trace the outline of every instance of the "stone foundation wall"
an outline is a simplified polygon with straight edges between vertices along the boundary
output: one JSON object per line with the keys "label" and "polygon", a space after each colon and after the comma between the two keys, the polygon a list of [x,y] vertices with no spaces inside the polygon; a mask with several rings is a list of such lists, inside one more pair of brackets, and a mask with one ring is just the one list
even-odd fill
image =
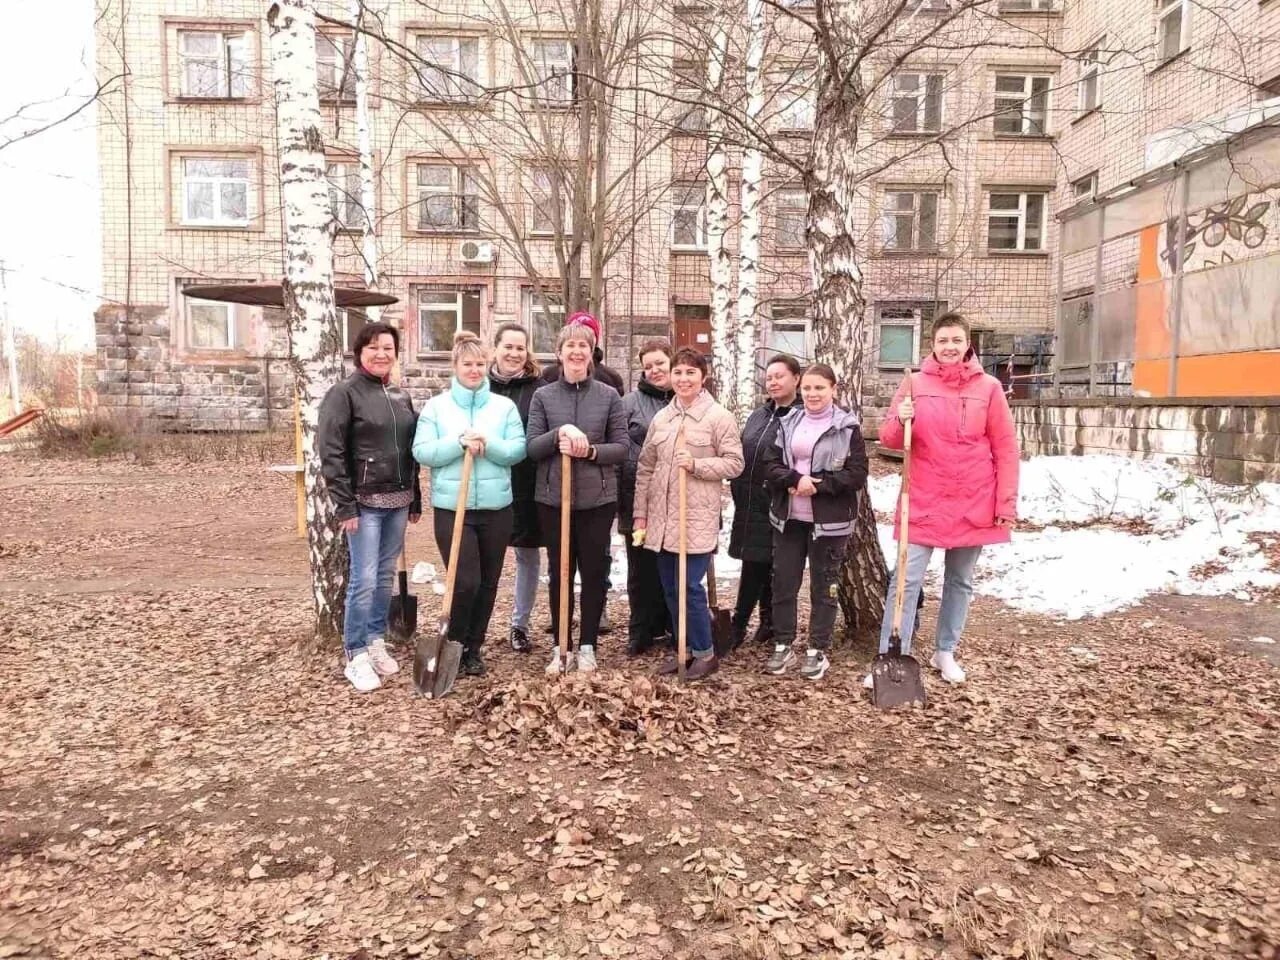
{"label": "stone foundation wall", "polygon": [[1012,408],[1023,452],[1030,454],[1125,454],[1138,459],[1160,458],[1224,483],[1280,482],[1280,397],[1261,398],[1133,398],[1024,401],[1013,401]]}

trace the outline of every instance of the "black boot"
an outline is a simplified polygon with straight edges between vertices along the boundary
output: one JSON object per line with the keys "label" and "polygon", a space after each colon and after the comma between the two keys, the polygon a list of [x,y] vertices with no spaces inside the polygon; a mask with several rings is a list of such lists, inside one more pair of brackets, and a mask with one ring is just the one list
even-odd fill
{"label": "black boot", "polygon": [[479,649],[469,649],[463,651],[460,665],[462,674],[475,677],[481,677],[486,675],[487,669]]}
{"label": "black boot", "polygon": [[731,632],[731,650],[736,650],[745,642],[747,631],[747,625],[735,615],[733,618]]}
{"label": "black boot", "polygon": [[753,637],[753,643],[757,645],[767,645],[772,644],[774,636],[773,628],[771,623],[766,621],[761,621],[756,630]]}

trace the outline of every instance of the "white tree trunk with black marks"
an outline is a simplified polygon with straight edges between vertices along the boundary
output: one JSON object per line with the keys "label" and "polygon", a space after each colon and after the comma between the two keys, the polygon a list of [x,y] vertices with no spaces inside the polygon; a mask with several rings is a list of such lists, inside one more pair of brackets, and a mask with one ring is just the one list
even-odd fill
{"label": "white tree trunk with black marks", "polygon": [[[372,123],[373,119],[369,106],[369,69],[368,40],[363,28],[364,0],[351,0],[351,20],[357,26],[354,42],[353,68],[355,93],[355,117],[359,158],[360,203],[363,213],[362,256],[366,288],[373,290],[378,287],[376,217],[376,195],[372,145],[373,137]],[[365,312],[370,322],[377,322],[381,317],[381,307],[368,307]]]}
{"label": "white tree trunk with black marks", "polygon": [[319,407],[326,392],[342,377],[343,345],[334,302],[333,277],[334,224],[328,190],[317,85],[315,12],[311,0],[280,0],[269,6],[267,16],[271,40],[271,62],[277,110],[281,201],[283,206],[286,248],[283,284],[301,425],[309,550],[317,643],[328,643],[341,636],[348,565],[346,541],[336,527],[333,506],[321,475],[316,446]]}
{"label": "white tree trunk with black marks", "polygon": [[[712,287],[710,313],[714,376],[720,386],[719,399],[734,413],[738,414],[736,385],[739,377],[731,307],[732,264],[727,245],[729,192],[725,135],[725,118],[719,110],[712,110],[708,125],[708,139],[706,209],[706,234]],[[728,34],[722,20],[712,27],[711,49],[708,61],[708,87],[714,98],[723,93],[728,55]]]}
{"label": "white tree trunk with black marks", "polygon": [[[804,180],[809,203],[806,230],[814,291],[814,360],[830,365],[837,377],[839,401],[860,413],[862,395],[865,313],[861,262],[866,253],[860,249],[853,215],[858,201],[859,172],[857,168],[860,125],[868,107],[866,91],[857,69],[850,69],[861,46],[856,6],[851,0],[819,0],[815,8],[820,32],[816,123],[810,159]],[[859,498],[857,518],[840,584],[840,600],[848,639],[877,635],[884,607],[887,573],[869,497],[864,490]]]}
{"label": "white tree trunk with black marks", "polygon": [[[756,396],[756,371],[758,358],[758,276],[761,234],[761,195],[763,176],[763,156],[761,150],[749,143],[744,149],[742,163],[741,212],[739,239],[739,275],[734,352],[737,358],[734,388],[735,413],[743,417],[754,407]],[[764,105],[764,89],[762,67],[764,52],[764,0],[746,0],[747,45],[745,62],[746,118],[749,125],[758,123]]]}

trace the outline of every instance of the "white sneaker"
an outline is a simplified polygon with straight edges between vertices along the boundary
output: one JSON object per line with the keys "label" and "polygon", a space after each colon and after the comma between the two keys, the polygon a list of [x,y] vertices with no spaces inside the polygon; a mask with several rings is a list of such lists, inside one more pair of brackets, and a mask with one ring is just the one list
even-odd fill
{"label": "white sneaker", "polygon": [[568,654],[562,670],[562,666],[559,648],[553,650],[551,661],[545,669],[546,674],[551,675],[573,672],[575,668],[575,654],[571,650]]}
{"label": "white sneaker", "polygon": [[874,682],[872,673],[868,672],[865,677],[862,684],[864,688],[870,690],[874,689]]}
{"label": "white sneaker", "polygon": [[358,692],[370,692],[379,688],[381,683],[370,656],[367,648],[349,660],[344,670],[344,675]]}
{"label": "white sneaker", "polygon": [[374,669],[380,677],[390,676],[398,672],[400,668],[397,662],[388,650],[384,639],[379,637],[374,639],[368,647],[368,653]]}
{"label": "white sneaker", "polygon": [[953,653],[949,651],[938,651],[933,654],[930,663],[931,667],[939,671],[946,682],[954,684],[964,683],[966,679],[966,673],[956,661]]}
{"label": "white sneaker", "polygon": [[597,664],[594,647],[588,646],[584,646],[579,649],[577,657],[577,672],[594,672],[597,668]]}

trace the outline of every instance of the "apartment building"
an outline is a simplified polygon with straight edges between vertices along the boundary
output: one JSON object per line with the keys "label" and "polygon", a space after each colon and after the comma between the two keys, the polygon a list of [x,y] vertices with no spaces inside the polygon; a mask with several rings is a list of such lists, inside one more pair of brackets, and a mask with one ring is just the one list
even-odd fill
{"label": "apartment building", "polygon": [[1280,88],[1280,5],[1240,0],[1200,3],[1183,0],[1091,0],[1068,6],[1063,21],[1064,82],[1074,88],[1074,113],[1058,140],[1063,162],[1056,196],[1062,254],[1058,267],[1058,387],[1064,395],[1205,397],[1275,395],[1280,388]]}
{"label": "apartment building", "polygon": [[[452,333],[465,327],[486,336],[507,320],[530,327],[536,352],[547,355],[563,317],[566,282],[599,304],[608,362],[635,376],[634,348],[653,335],[710,347],[705,165],[708,110],[691,104],[705,96],[705,10],[695,6],[601,4],[597,21],[628,57],[581,50],[579,25],[564,22],[562,5],[521,4],[496,17],[490,4],[391,1],[378,5],[369,64],[379,287],[400,299],[382,315],[403,329],[403,367],[409,388],[423,396],[445,382]],[[100,134],[105,302],[97,314],[100,402],[200,429],[258,428],[288,421],[291,397],[285,324],[278,310],[196,301],[181,294],[191,284],[279,279],[283,252],[267,27],[257,0],[136,0],[121,23],[118,4],[107,8],[98,26],[98,69],[115,74],[127,63],[130,79],[103,104]],[[1051,358],[1053,212],[1061,179],[1054,146],[1066,127],[1057,40],[1063,15],[1046,0],[994,0],[947,25],[890,71],[899,48],[883,50],[868,84],[874,104],[858,162],[866,167],[855,218],[865,257],[867,402],[872,420],[908,364],[927,354],[927,320],[942,309],[962,309],[972,317],[985,363],[1003,376],[1041,371]],[[763,123],[777,146],[765,168],[757,367],[777,349],[808,357],[813,350],[801,170],[814,120],[814,48],[796,22],[771,11]],[[357,138],[348,9],[322,3],[318,58],[339,283],[364,283]],[[730,252],[735,260],[742,150],[730,150]],[[909,21],[922,29],[948,11],[945,0],[925,0]],[[578,67],[589,54],[598,58],[590,73],[616,72],[592,91],[579,82]],[[592,164],[580,163],[583,130],[590,133]],[[348,344],[365,318],[343,316]]]}

